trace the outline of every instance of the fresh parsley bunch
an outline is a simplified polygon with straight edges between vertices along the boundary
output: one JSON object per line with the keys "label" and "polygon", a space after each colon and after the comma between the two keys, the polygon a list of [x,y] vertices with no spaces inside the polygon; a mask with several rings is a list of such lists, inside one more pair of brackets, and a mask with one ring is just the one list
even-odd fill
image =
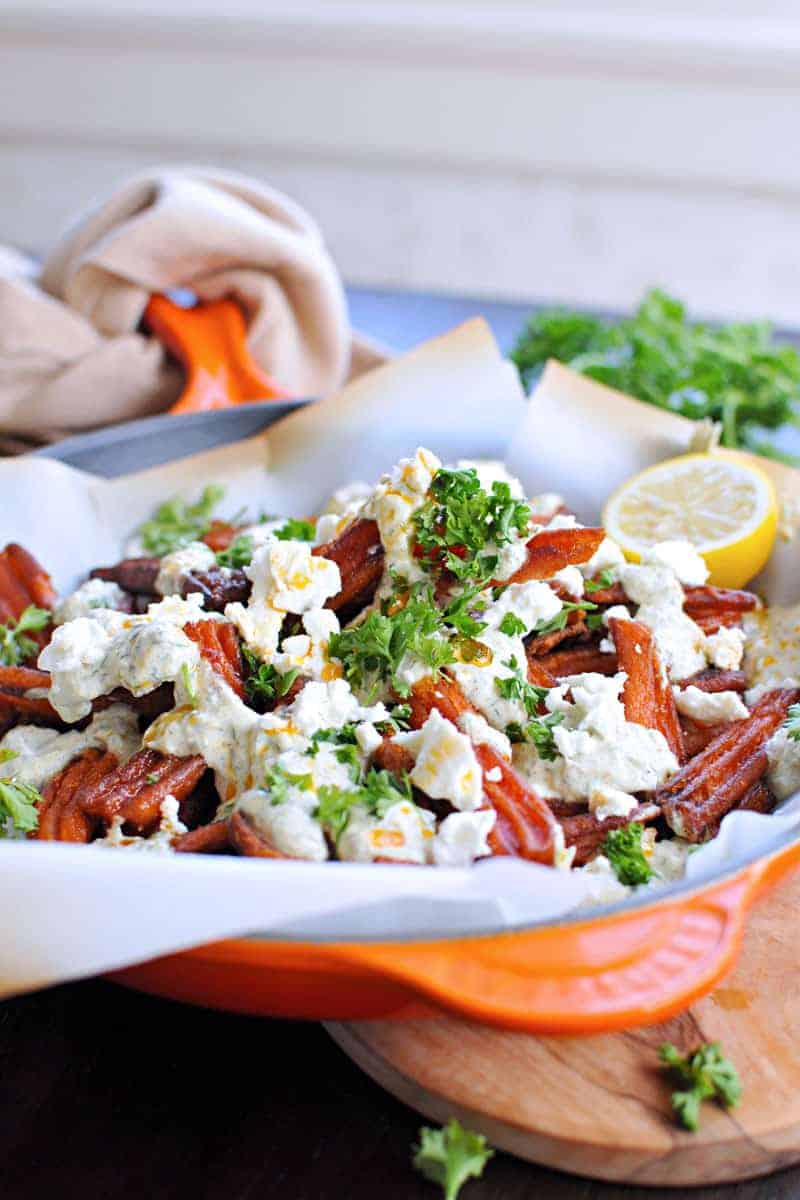
{"label": "fresh parsley bunch", "polygon": [[709,418],[722,424],[722,445],[744,447],[771,458],[787,459],[765,437],[765,432],[798,422],[800,390],[800,356],[793,347],[776,343],[768,323],[733,323],[717,326],[689,321],[684,304],[660,290],[648,291],[633,316],[615,322],[567,309],[546,310],[533,315],[520,335],[511,356],[527,388],[549,358],[555,358],[590,377],[654,405],[693,419]]}

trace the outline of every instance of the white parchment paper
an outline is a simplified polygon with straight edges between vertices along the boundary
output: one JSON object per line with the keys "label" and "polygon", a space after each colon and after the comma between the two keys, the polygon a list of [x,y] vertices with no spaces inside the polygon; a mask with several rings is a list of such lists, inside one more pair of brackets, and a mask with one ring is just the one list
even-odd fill
{"label": "white parchment paper", "polygon": [[[295,413],[256,438],[122,479],[105,481],[48,460],[18,459],[0,463],[0,542],[21,541],[50,569],[60,590],[71,590],[92,566],[116,561],[133,529],[163,500],[179,492],[195,497],[208,481],[226,486],[225,508],[295,515],[313,513],[335,488],[359,478],[371,482],[419,445],[426,445],[448,462],[464,457],[504,457],[530,490],[563,492],[584,521],[596,520],[605,497],[616,484],[645,464],[686,449],[691,423],[640,404],[552,364],[527,404],[513,367],[503,360],[485,322],[473,321],[356,381],[334,397]],[[228,936],[252,934],[338,940],[488,931],[548,919],[580,904],[588,888],[583,878],[515,860],[491,860],[467,870],[331,863],[273,862],[197,856],[159,856],[54,844],[0,842],[0,909],[5,915],[0,942],[0,995],[115,968]],[[734,813],[716,842],[692,855],[690,870],[695,877],[774,841],[776,833],[800,831],[800,812],[789,806],[779,818]],[[764,581],[768,593],[790,601],[796,551],[780,548]],[[775,466],[781,488],[800,489],[796,473]]]}

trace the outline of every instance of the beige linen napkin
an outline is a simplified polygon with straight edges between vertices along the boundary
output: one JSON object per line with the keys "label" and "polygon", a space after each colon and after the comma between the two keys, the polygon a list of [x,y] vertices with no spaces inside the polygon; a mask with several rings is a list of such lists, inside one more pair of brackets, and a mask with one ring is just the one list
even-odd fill
{"label": "beige linen napkin", "polygon": [[249,347],[258,364],[294,395],[319,395],[334,389],[348,377],[384,359],[383,353],[360,340],[352,344],[342,284],[315,222],[288,197],[251,179],[214,169],[166,167],[132,179],[73,225],[46,259],[37,279],[34,263],[13,251],[0,249],[0,433],[49,440],[62,434],[163,411],[179,397],[183,375],[156,340],[137,331],[149,295],[172,288],[190,288],[200,299],[236,298],[246,314]]}

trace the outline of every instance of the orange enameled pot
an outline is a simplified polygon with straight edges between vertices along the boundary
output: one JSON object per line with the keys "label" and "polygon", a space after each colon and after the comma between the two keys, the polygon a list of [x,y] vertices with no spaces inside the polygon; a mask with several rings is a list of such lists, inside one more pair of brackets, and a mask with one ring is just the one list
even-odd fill
{"label": "orange enameled pot", "polygon": [[[761,893],[800,862],[800,843],[786,845],[721,879],[611,913],[564,919],[517,932],[419,941],[336,943],[285,942],[258,937],[228,940],[155,960],[115,973],[112,978],[130,987],[183,1001],[252,1014],[322,1019],[402,1018],[448,1012],[502,1027],[540,1033],[596,1033],[666,1019],[709,990],[731,966],[738,949],[747,912]],[[213,379],[215,395],[228,379],[254,377],[241,326],[234,320],[234,336],[204,337],[207,322],[220,316],[213,305],[185,311],[155,297],[147,312],[151,324],[180,355],[188,370],[189,387],[177,407],[183,411],[209,406],[207,399],[198,401],[193,381]],[[227,326],[230,330],[232,302],[223,301]],[[227,403],[242,403],[239,390]]]}

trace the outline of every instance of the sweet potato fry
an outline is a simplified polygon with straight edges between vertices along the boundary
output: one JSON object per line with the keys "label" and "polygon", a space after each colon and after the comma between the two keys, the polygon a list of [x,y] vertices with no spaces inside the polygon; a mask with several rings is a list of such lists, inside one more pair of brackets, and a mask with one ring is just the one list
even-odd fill
{"label": "sweet potato fry", "polygon": [[538,687],[550,688],[557,685],[557,680],[544,664],[542,659],[535,656],[527,657],[527,676],[528,682]]}
{"label": "sweet potato fry", "polygon": [[17,619],[24,609],[32,604],[42,608],[52,608],[57,597],[49,575],[37,560],[21,544],[9,543],[0,554],[0,620],[7,621]]}
{"label": "sweet potato fry", "polygon": [[726,691],[733,691],[741,693],[747,690],[748,684],[747,678],[744,672],[739,670],[722,670],[712,667],[701,671],[694,675],[680,682],[679,686],[683,688],[693,686],[704,692],[711,694]]}
{"label": "sweet potato fry", "polygon": [[581,636],[589,632],[584,619],[585,615],[584,610],[578,609],[567,613],[565,628],[530,638],[526,643],[526,651],[529,661],[534,658],[548,654],[564,641]]}
{"label": "sweet potato fry", "polygon": [[588,812],[562,818],[560,822],[564,835],[565,845],[576,849],[574,865],[581,866],[590,860],[598,851],[609,832],[633,822],[643,824],[654,821],[659,815],[659,807],[654,804],[641,804],[627,816],[610,817],[603,821],[598,820],[595,814]]}
{"label": "sweet potato fry", "polygon": [[287,858],[268,844],[255,829],[251,822],[241,812],[234,812],[228,822],[230,841],[233,847],[239,854],[249,857],[259,857],[273,859],[282,859]]}
{"label": "sweet potato fry", "polygon": [[731,723],[727,722],[711,725],[697,722],[688,717],[681,715],[680,722],[683,735],[684,753],[687,760],[692,758],[703,750],[730,727]]}
{"label": "sweet potato fry", "polygon": [[183,632],[198,645],[202,657],[224,681],[242,700],[245,696],[244,670],[238,635],[234,626],[222,621],[205,620],[186,624]]}
{"label": "sweet potato fry", "polygon": [[612,618],[609,622],[609,631],[616,647],[619,667],[627,676],[622,696],[627,720],[661,732],[679,762],[683,761],[684,753],[681,729],[673,695],[669,684],[661,670],[653,635],[649,627],[637,621]]}
{"label": "sweet potato fry", "polygon": [[150,749],[143,749],[109,775],[96,787],[84,792],[80,803],[85,814],[103,821],[108,825],[118,816],[140,833],[149,833],[159,822],[161,805],[169,794],[180,802],[194,789],[206,768],[204,760],[199,756],[180,758]]}
{"label": "sweet potato fry", "polygon": [[117,760],[113,754],[90,748],[75,758],[45,786],[39,811],[39,827],[31,836],[38,840],[51,840],[82,843],[89,842],[98,822],[86,814],[82,806],[82,798],[85,793],[94,789],[117,768]]}
{"label": "sweet potato fry", "polygon": [[160,567],[160,558],[151,556],[124,559],[112,566],[95,568],[90,573],[90,577],[115,583],[124,590],[136,594],[155,594],[155,583]]}
{"label": "sweet potato fry", "polygon": [[768,765],[765,744],[785,718],[788,707],[800,699],[800,688],[781,688],[768,693],[756,704],[748,718],[734,723],[702,751],[686,763],[655,795],[655,801],[661,805],[665,818],[674,832],[692,842],[702,842],[712,835],[722,817],[741,801],[751,786],[763,776]]}
{"label": "sweet potato fry", "polygon": [[175,851],[181,853],[221,853],[232,848],[228,821],[213,821],[177,837],[172,844]]}
{"label": "sweet potato fry", "polygon": [[619,668],[617,654],[600,651],[599,647],[596,643],[578,645],[555,651],[534,660],[539,664],[557,681],[567,676],[585,673],[598,673],[608,676],[615,674]]}
{"label": "sweet potato fry", "polygon": [[211,522],[209,531],[200,539],[216,553],[225,550],[235,538],[240,528],[221,520],[215,520]]}
{"label": "sweet potato fry", "polygon": [[621,583],[614,583],[607,587],[597,587],[595,581],[589,581],[595,584],[594,590],[586,586],[586,598],[599,607],[608,607],[614,605],[620,605],[630,603]]}
{"label": "sweet potato fry", "polygon": [[6,689],[26,691],[35,688],[50,688],[50,676],[49,672],[30,667],[18,666],[0,666],[0,689]]}
{"label": "sweet potato fry", "polygon": [[760,599],[754,594],[743,590],[727,589],[708,586],[685,587],[684,611],[695,621],[700,617],[722,612],[737,612],[741,614],[760,607]]}
{"label": "sweet potato fry", "polygon": [[219,567],[213,567],[206,571],[188,572],[184,577],[180,593],[184,598],[193,593],[201,593],[204,599],[204,606],[207,611],[223,612],[227,604],[233,602],[246,602],[250,595],[252,586],[243,569],[235,568],[225,571]]}
{"label": "sweet potato fry", "polygon": [[[483,743],[473,746],[483,773],[484,794],[497,815],[495,826],[488,840],[494,854],[510,854],[549,865],[553,864],[555,849],[555,819],[547,804],[529,788],[509,764],[492,748]],[[473,711],[456,682],[446,677],[436,680],[428,678],[418,682],[411,690],[411,725],[419,729],[435,707],[447,719],[456,724],[460,715],[467,711]],[[491,779],[499,771],[500,780]]]}
{"label": "sweet potato fry", "polygon": [[712,612],[701,612],[696,615],[690,614],[695,622],[707,636],[714,635],[721,627],[735,627],[741,624],[743,613],[739,610],[720,610]]}
{"label": "sweet potato fry", "polygon": [[577,527],[573,528],[540,531],[527,544],[527,562],[509,579],[503,582],[512,583],[550,579],[560,570],[567,566],[585,563],[591,558],[605,536],[602,529]]}
{"label": "sweet potato fry", "polygon": [[[760,779],[748,788],[743,797],[732,811],[750,811],[764,814],[772,812],[777,802],[775,797],[764,780]],[[714,837],[718,834],[722,819],[721,817],[718,822],[709,828],[708,837]]]}
{"label": "sweet potato fry", "polygon": [[376,768],[388,771],[392,774],[399,776],[412,770],[414,765],[414,758],[410,751],[392,741],[390,737],[385,737],[373,756],[373,764]]}
{"label": "sweet potato fry", "polygon": [[312,553],[326,558],[336,563],[340,571],[342,587],[339,593],[328,601],[326,607],[338,610],[358,602],[365,604],[371,599],[382,575],[384,558],[384,552],[376,522],[366,519],[356,519],[334,540],[314,548]]}
{"label": "sweet potato fry", "polygon": [[36,723],[56,727],[63,727],[64,723],[46,697],[33,697],[9,690],[0,689],[0,712],[24,718],[28,723]]}

